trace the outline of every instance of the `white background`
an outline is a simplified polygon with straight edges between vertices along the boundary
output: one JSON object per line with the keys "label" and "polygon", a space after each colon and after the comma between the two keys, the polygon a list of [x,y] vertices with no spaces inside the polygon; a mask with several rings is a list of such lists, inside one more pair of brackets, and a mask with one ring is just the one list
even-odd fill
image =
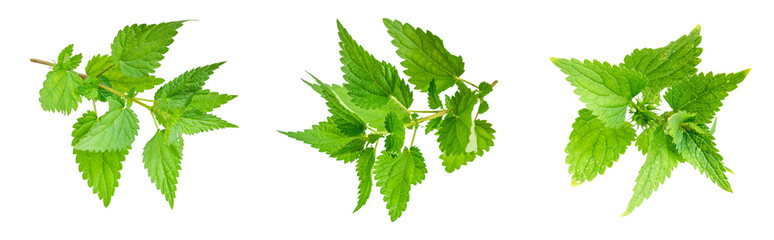
{"label": "white background", "polygon": [[[346,2],[260,2],[191,1],[168,3],[162,1],[86,2],[64,1],[8,1],[0,9],[0,64],[3,76],[0,158],[0,238],[5,239],[259,239],[428,239],[559,239],[648,239],[659,238],[722,239],[771,239],[774,208],[771,113],[773,9],[767,1],[716,3],[707,1],[575,2],[541,1],[537,4],[475,1],[422,3],[416,1]],[[355,165],[338,162],[300,142],[275,132],[305,129],[329,116],[322,98],[300,81],[307,69],[328,83],[342,83],[335,20],[339,18],[356,40],[378,58],[400,64],[381,17],[394,18],[427,29],[440,36],[451,53],[462,56],[466,64],[464,78],[475,82],[501,80],[489,98],[491,110],[481,117],[493,122],[497,138],[491,152],[453,174],[444,173],[434,136],[417,135],[428,166],[427,180],[412,189],[408,209],[398,221],[391,223],[377,187],[362,211],[352,214],[357,195]],[[183,25],[157,73],[168,80],[191,68],[224,60],[229,61],[210,78],[207,88],[240,96],[215,113],[241,127],[187,137],[174,211],[150,181],[141,161],[141,148],[154,132],[148,111],[136,107],[142,126],[121,173],[120,185],[109,208],[104,208],[78,172],[70,144],[71,126],[87,105],[69,117],[41,110],[37,96],[48,68],[28,61],[31,57],[53,60],[61,49],[72,42],[86,60],[97,53],[107,53],[116,31],[131,23],[153,23],[183,19],[199,19]],[[583,107],[564,76],[549,60],[549,56],[596,59],[618,63],[635,48],[663,46],[694,28],[701,23],[703,39],[700,71],[733,72],[753,68],[745,81],[723,102],[715,141],[728,166],[737,174],[728,176],[735,193],[724,192],[688,164],[680,165],[654,195],[628,217],[619,217],[628,203],[638,170],[645,158],[632,147],[603,175],[578,187],[571,187],[564,150],[577,110]],[[415,109],[426,109],[426,95],[415,94]]]}

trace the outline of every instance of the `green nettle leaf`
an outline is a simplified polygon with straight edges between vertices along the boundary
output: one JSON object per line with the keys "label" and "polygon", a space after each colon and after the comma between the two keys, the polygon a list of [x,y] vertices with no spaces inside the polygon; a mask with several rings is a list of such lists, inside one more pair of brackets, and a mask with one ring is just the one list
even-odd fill
{"label": "green nettle leaf", "polygon": [[185,134],[192,135],[197,133],[210,131],[219,129],[228,128],[237,128],[237,126],[222,119],[214,115],[202,112],[198,110],[186,110],[182,115],[175,126],[173,128]]}
{"label": "green nettle leaf", "polygon": [[58,62],[52,66],[52,71],[48,72],[42,88],[39,92],[40,96],[39,100],[43,109],[47,111],[58,112],[68,115],[73,111],[77,109],[78,104],[83,100],[79,92],[79,88],[83,81],[81,77],[75,72],[71,70],[75,68],[80,64],[82,56],[79,54],[72,57],[73,45],[70,45],[61,51],[58,58]]}
{"label": "green nettle leaf", "polygon": [[357,212],[362,206],[364,206],[370,196],[371,190],[373,186],[373,170],[375,162],[375,148],[366,148],[361,152],[360,156],[357,160],[357,164],[356,168],[358,177],[360,181],[358,188],[359,189],[357,206],[353,212]]}
{"label": "green nettle leaf", "polygon": [[467,89],[460,89],[454,96],[446,98],[446,105],[450,112],[443,120],[438,127],[437,133],[441,151],[448,155],[456,155],[465,152],[470,141],[471,131],[473,125],[472,111],[475,106],[477,99],[471,90]]}
{"label": "green nettle leaf", "polygon": [[359,157],[359,152],[338,153],[340,149],[341,149],[349,143],[355,140],[366,140],[367,136],[365,134],[358,136],[350,136],[343,134],[336,124],[327,121],[325,122],[321,122],[309,129],[298,132],[280,132],[290,137],[308,144],[315,148],[319,149],[320,152],[324,152],[337,159],[345,162],[349,162],[353,161]]}
{"label": "green nettle leaf", "polygon": [[165,58],[163,55],[169,50],[168,47],[173,41],[173,37],[177,34],[177,30],[186,21],[176,21],[164,23],[147,25],[143,24],[127,26],[118,33],[111,45],[111,54],[117,63],[117,67],[127,76],[134,78],[140,78],[145,77],[154,72],[160,66],[159,61]]}
{"label": "green nettle leaf", "polygon": [[162,113],[156,112],[155,113],[161,123],[168,128],[171,128],[177,121],[186,109],[192,98],[196,94],[202,92],[202,88],[209,76],[225,62],[220,62],[206,66],[195,68],[184,73],[159,88],[155,94],[153,107]]}
{"label": "green nettle leaf", "polygon": [[376,185],[380,187],[380,191],[384,196],[384,201],[387,202],[387,208],[392,221],[397,220],[406,209],[409,198],[409,193],[411,186],[420,183],[424,178],[427,171],[422,155],[416,147],[406,148],[398,154],[394,155],[385,151],[379,157],[374,168],[375,173]]}
{"label": "green nettle leaf", "polygon": [[315,79],[317,84],[313,84],[302,80],[320,94],[326,101],[326,105],[330,108],[329,112],[332,114],[331,121],[336,124],[343,133],[350,136],[361,135],[366,131],[366,124],[364,120],[345,105],[339,97],[339,96],[330,86],[323,83],[318,79],[312,75],[311,76]]}
{"label": "green nettle leaf", "polygon": [[119,172],[122,168],[122,163],[129,151],[125,150],[104,152],[91,152],[74,150],[79,171],[82,172],[83,179],[87,180],[88,186],[93,188],[93,192],[102,200],[105,207],[109,205],[118,183],[120,176]]}
{"label": "green nettle leaf", "polygon": [[572,85],[576,87],[575,93],[580,96],[580,100],[587,104],[587,108],[607,126],[614,128],[618,128],[624,125],[627,107],[632,103],[632,98],[638,94],[645,86],[647,80],[641,73],[627,68],[616,66],[612,66],[606,62],[602,63],[596,60],[592,61],[586,60],[582,62],[576,59],[569,60],[552,58],[553,63],[568,75],[567,79]]}
{"label": "green nettle leaf", "polygon": [[357,105],[367,109],[379,108],[385,105],[389,101],[397,101],[405,108],[410,107],[413,101],[413,96],[408,85],[401,79],[396,68],[390,64],[383,61],[379,61],[355,42],[344,27],[337,21],[339,32],[341,52],[341,62],[345,65],[341,68],[344,73],[344,79],[348,82],[344,86],[349,92],[353,100]]}
{"label": "green nettle leaf", "polygon": [[82,136],[78,143],[74,145],[75,150],[83,151],[100,152],[113,151],[129,149],[137,134],[139,128],[137,115],[130,109],[117,108],[109,111],[99,118],[89,131]]}
{"label": "green nettle leaf", "polygon": [[697,122],[703,124],[710,123],[722,104],[722,100],[727,97],[729,92],[737,88],[738,84],[742,82],[751,69],[748,69],[737,73],[712,75],[712,73],[695,75],[677,83],[666,92],[664,97],[674,111],[685,111],[692,112],[697,114],[696,118]]}
{"label": "green nettle leaf", "polygon": [[[162,59],[183,21],[148,25],[144,24],[128,26],[119,32],[111,46],[112,54],[96,54],[86,63],[84,75],[75,71],[83,60],[82,54],[73,55],[73,44],[60,52],[55,63],[35,59],[31,62],[52,66],[40,92],[40,101],[43,109],[68,114],[76,110],[83,97],[92,101],[93,110],[86,111],[73,126],[72,137],[73,154],[83,179],[107,208],[115,194],[123,164],[139,131],[139,120],[132,107],[139,106],[149,111],[157,131],[143,149],[143,161],[152,181],[162,193],[172,207],[182,158],[183,134],[193,134],[225,128],[236,128],[237,126],[209,112],[233,100],[236,96],[203,89],[206,80],[223,62],[190,70],[157,90],[153,100],[136,96],[141,92],[152,89],[165,81],[152,75]],[[347,143],[347,149],[362,148],[366,141]],[[101,116],[97,113],[97,109],[107,109]],[[158,123],[167,128],[161,130]],[[98,104],[107,106],[97,108]],[[374,141],[382,135],[376,135]]]}
{"label": "green nettle leaf", "polygon": [[405,138],[405,129],[403,121],[398,118],[395,114],[391,113],[387,115],[385,121],[385,125],[390,135],[387,136],[385,142],[385,147],[387,151],[392,152],[400,152],[403,147]]}
{"label": "green nettle leaf", "polygon": [[388,30],[389,35],[393,37],[392,44],[398,48],[397,53],[404,60],[400,64],[407,69],[403,72],[410,77],[409,82],[415,85],[416,89],[419,89],[424,92],[429,91],[430,83],[434,79],[438,92],[441,92],[453,86],[464,72],[464,64],[462,57],[453,55],[448,52],[444,46],[442,40],[429,31],[425,31],[420,28],[415,28],[409,24],[404,24],[396,20],[390,20],[385,18],[383,21]]}
{"label": "green nettle leaf", "polygon": [[143,159],[144,165],[152,182],[155,183],[157,189],[161,191],[169,203],[171,208],[173,208],[177,181],[181,168],[181,164],[183,145],[183,140],[180,136],[170,138],[169,133],[165,130],[159,130],[146,144],[143,150]]}
{"label": "green nettle leaf", "polygon": [[723,159],[715,145],[713,136],[693,129],[685,129],[681,127],[674,136],[674,142],[680,154],[683,158],[725,191],[732,192],[730,184],[725,173],[729,169],[724,166]]}
{"label": "green nettle leaf", "polygon": [[648,85],[642,90],[645,103],[659,103],[661,90],[687,77],[695,74],[699,70],[695,68],[702,60],[698,58],[702,51],[698,46],[701,41],[700,30],[700,26],[698,26],[689,34],[683,36],[664,47],[655,49],[646,48],[642,49],[636,49],[632,54],[625,56],[623,66],[642,72],[649,80]]}
{"label": "green nettle leaf", "polygon": [[[647,48],[637,49],[624,58],[624,63],[617,66],[597,61],[550,58],[553,63],[568,75],[567,79],[574,87],[582,102],[586,103],[586,108],[579,111],[580,117],[576,119],[566,150],[568,154],[566,159],[574,186],[602,174],[613,164],[633,141],[646,158],[637,178],[633,195],[623,215],[628,215],[655,191],[669,176],[678,163],[688,162],[724,190],[732,192],[725,172],[731,172],[724,164],[714,142],[715,123],[711,128],[706,125],[712,122],[729,92],[737,88],[751,69],[729,74],[699,73],[696,67],[702,60],[698,57],[702,53],[700,30],[698,26],[690,34],[685,35],[661,48]],[[659,113],[662,93],[665,88],[664,98],[671,108]],[[634,126],[643,130],[638,136]],[[626,121],[628,114],[630,121]]]}
{"label": "green nettle leaf", "polygon": [[612,128],[607,126],[588,109],[582,109],[572,126],[573,130],[570,136],[570,141],[565,149],[567,156],[565,161],[569,166],[569,172],[573,175],[572,180],[572,185],[575,186],[579,185],[586,181],[591,181],[598,175],[604,174],[607,168],[610,168],[626,150],[627,147],[635,140],[636,134],[634,127],[626,121],[623,126],[619,128]]}
{"label": "green nettle leaf", "polygon": [[192,97],[187,109],[190,110],[198,110],[204,112],[210,112],[219,107],[227,103],[237,97],[237,95],[221,94],[217,92],[212,92],[206,89],[199,92],[195,93]]}
{"label": "green nettle leaf", "polygon": [[630,201],[626,210],[623,214],[624,216],[629,214],[654,192],[660,184],[663,184],[666,178],[670,177],[672,170],[677,166],[678,162],[682,162],[680,155],[677,152],[670,136],[667,135],[662,127],[657,127],[652,131],[651,142],[648,146],[648,152],[646,160],[639,172],[634,189],[634,193]]}
{"label": "green nettle leaf", "polygon": [[[460,57],[451,55],[444,49],[441,40],[429,32],[395,21],[385,21],[398,49],[398,55],[404,59],[402,66],[408,68],[403,72],[412,77],[410,81],[422,91],[428,92],[428,105],[432,110],[410,110],[414,99],[412,90],[401,77],[398,69],[389,63],[378,60],[355,41],[341,23],[337,21],[341,61],[344,81],[343,85],[327,84],[310,74],[313,81],[302,80],[325,99],[330,115],[326,120],[306,130],[295,132],[278,131],[292,138],[308,144],[331,157],[346,163],[356,161],[356,171],[359,182],[356,212],[363,207],[369,198],[374,180],[383,195],[392,221],[400,217],[407,206],[410,188],[424,180],[427,171],[423,156],[414,141],[420,128],[424,127],[426,135],[436,129],[442,153],[440,159],[447,172],[451,172],[489,151],[494,144],[494,128],[486,120],[478,119],[489,107],[484,98],[491,93],[496,81],[491,84],[484,82],[477,85],[459,78],[463,65]],[[450,96],[441,93],[456,85],[455,92]],[[383,149],[379,149],[381,138],[384,138]],[[188,105],[189,110],[195,105],[192,100]],[[411,141],[406,140],[406,134],[411,134]],[[478,105],[478,114],[472,114]],[[170,119],[181,119],[175,115]],[[455,73],[438,72],[447,70]],[[403,42],[407,39],[415,42]]]}

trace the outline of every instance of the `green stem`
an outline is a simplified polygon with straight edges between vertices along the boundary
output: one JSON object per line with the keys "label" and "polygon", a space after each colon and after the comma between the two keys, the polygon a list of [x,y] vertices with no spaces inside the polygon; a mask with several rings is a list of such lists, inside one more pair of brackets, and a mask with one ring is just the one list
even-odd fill
{"label": "green stem", "polygon": [[414,146],[414,142],[416,135],[417,131],[419,127],[415,125],[414,130],[413,136],[412,137],[410,146]]}
{"label": "green stem", "polygon": [[466,80],[456,76],[454,78],[470,85],[477,89],[478,89],[478,86]]}
{"label": "green stem", "polygon": [[418,126],[419,123],[437,118],[443,116],[449,112],[448,110],[443,110],[441,111],[436,113],[432,115],[427,116],[419,119],[414,122],[408,123],[404,125],[404,127],[417,126]]}
{"label": "green stem", "polygon": [[409,110],[410,113],[435,113],[443,111],[444,110]]}
{"label": "green stem", "polygon": [[93,100],[92,99],[93,107],[95,114],[99,115],[97,113],[96,102],[97,101]]}
{"label": "green stem", "polygon": [[155,100],[146,99],[142,98],[135,97],[135,99],[142,101],[153,102],[155,102]]}

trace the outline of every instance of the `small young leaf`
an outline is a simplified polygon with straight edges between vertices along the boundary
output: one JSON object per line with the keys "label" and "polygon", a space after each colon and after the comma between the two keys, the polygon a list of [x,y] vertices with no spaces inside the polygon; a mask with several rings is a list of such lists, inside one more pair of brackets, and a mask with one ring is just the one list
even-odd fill
{"label": "small young leaf", "polygon": [[72,56],[73,49],[73,45],[70,45],[61,51],[58,58],[58,62],[53,66],[53,70],[48,73],[41,89],[39,92],[40,96],[39,100],[43,109],[47,111],[60,112],[68,116],[72,111],[76,110],[78,105],[82,100],[78,89],[83,82],[82,78],[75,72],[71,70],[77,67],[81,61],[81,54]]}

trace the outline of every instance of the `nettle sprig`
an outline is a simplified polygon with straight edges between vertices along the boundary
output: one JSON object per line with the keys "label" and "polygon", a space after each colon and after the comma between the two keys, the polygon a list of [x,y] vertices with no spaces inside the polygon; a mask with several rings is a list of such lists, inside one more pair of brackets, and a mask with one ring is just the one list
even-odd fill
{"label": "nettle sprig", "polygon": [[[30,61],[51,66],[52,70],[47,73],[39,99],[42,109],[67,115],[76,110],[84,97],[92,103],[92,109],[84,113],[73,126],[73,151],[83,178],[103,202],[104,206],[108,206],[117,186],[122,164],[139,131],[139,119],[131,107],[136,104],[149,111],[157,131],[143,149],[143,162],[151,180],[163,194],[173,208],[177,181],[183,153],[183,134],[189,135],[224,128],[236,128],[237,126],[209,113],[237,96],[222,94],[203,89],[206,80],[223,62],[192,69],[161,86],[155,93],[153,99],[141,98],[136,95],[165,82],[165,80],[152,75],[159,66],[178,29],[186,21],[178,21],[150,25],[143,24],[127,26],[119,31],[112,44],[110,55],[95,55],[86,65],[84,75],[75,71],[82,61],[82,54],[73,54],[73,45],[67,46],[59,55],[55,63],[36,59]],[[100,115],[97,106],[98,102],[107,104],[107,110]]]}
{"label": "nettle sprig", "polygon": [[[358,201],[354,211],[358,211],[366,202],[370,195],[374,179],[384,197],[391,220],[395,221],[407,207],[411,186],[423,182],[427,171],[423,155],[414,142],[418,129],[424,127],[425,134],[435,131],[441,152],[440,158],[447,172],[453,172],[482,155],[494,145],[494,130],[491,124],[479,117],[490,108],[485,98],[498,82],[474,84],[459,77],[464,73],[464,64],[461,57],[450,54],[445,48],[441,39],[429,32],[398,21],[383,19],[389,35],[393,37],[392,43],[398,48],[397,53],[404,60],[400,63],[414,88],[427,93],[429,110],[413,110],[414,95],[410,87],[400,76],[396,67],[386,62],[378,60],[361,47],[338,21],[343,77],[346,82],[343,86],[326,84],[311,75],[315,82],[304,81],[326,100],[332,116],[306,130],[298,132],[280,132],[290,137],[304,142],[336,159],[347,163],[356,161],[357,175],[360,181]],[[452,95],[441,98],[440,93],[456,86],[456,92]],[[411,131],[411,141],[406,141],[407,131]],[[385,148],[379,150],[380,140]]]}
{"label": "nettle sprig", "polygon": [[[715,122],[709,127],[722,104],[722,100],[744,80],[750,69],[730,74],[696,73],[702,48],[698,47],[701,40],[699,25],[689,34],[683,36],[664,47],[653,49],[649,48],[637,49],[625,58],[622,64],[614,65],[604,62],[585,60],[551,58],[552,62],[563,71],[586,107],[578,112],[580,116],[575,120],[569,143],[565,149],[573,186],[592,180],[614,164],[632,142],[647,156],[636,180],[633,195],[623,215],[628,215],[655,191],[669,176],[678,163],[688,162],[724,190],[733,192],[725,174],[730,171],[724,164],[714,142]],[[657,113],[661,105],[661,92],[666,88],[664,98],[670,109]],[[635,126],[643,130],[637,136]]]}

